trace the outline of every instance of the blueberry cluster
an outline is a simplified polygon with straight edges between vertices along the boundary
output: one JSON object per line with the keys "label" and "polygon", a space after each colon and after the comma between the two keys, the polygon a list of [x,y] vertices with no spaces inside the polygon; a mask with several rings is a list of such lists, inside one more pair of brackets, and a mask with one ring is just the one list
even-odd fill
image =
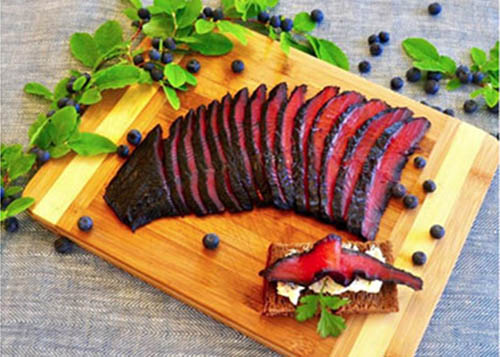
{"label": "blueberry cluster", "polygon": [[[74,87],[75,80],[79,79],[75,76],[71,76],[68,81],[66,85],[66,89],[68,93],[68,96],[59,99],[57,103],[57,108],[61,108],[69,106],[73,106],[79,114],[83,113],[83,107],[72,98],[74,96],[79,92],[85,89],[85,88],[90,81],[91,75],[87,73],[83,73],[81,76],[85,77],[85,81],[81,89],[77,90]],[[47,113],[47,117],[50,117],[56,112],[52,110]]]}
{"label": "blueberry cluster", "polygon": [[148,51],[147,56],[150,60],[146,62],[144,54],[137,54],[133,59],[134,64],[138,66],[142,66],[146,71],[150,72],[151,78],[155,81],[161,81],[164,77],[162,64],[170,64],[173,60],[173,52],[176,48],[176,43],[174,39],[169,37],[165,39],[157,38],[152,38],[152,49]]}
{"label": "blueberry cluster", "polygon": [[211,18],[215,21],[223,20],[224,16],[222,9],[220,8],[213,10],[213,9],[209,7],[205,7],[201,13],[199,17],[199,18],[206,19]]}
{"label": "blueberry cluster", "polygon": [[368,41],[370,54],[373,56],[380,56],[383,52],[383,46],[381,45],[388,43],[390,39],[390,36],[388,32],[383,31],[378,34],[379,35],[373,34],[368,37]]}
{"label": "blueberry cluster", "polygon": [[[287,18],[281,15],[275,15],[271,16],[268,12],[262,10],[257,17],[259,22],[265,24],[269,23],[271,27],[275,29],[279,29],[284,32],[290,32],[293,28],[294,24],[292,18]],[[310,17],[313,22],[319,24],[324,20],[324,15],[322,11],[318,9],[314,9],[310,14]]]}

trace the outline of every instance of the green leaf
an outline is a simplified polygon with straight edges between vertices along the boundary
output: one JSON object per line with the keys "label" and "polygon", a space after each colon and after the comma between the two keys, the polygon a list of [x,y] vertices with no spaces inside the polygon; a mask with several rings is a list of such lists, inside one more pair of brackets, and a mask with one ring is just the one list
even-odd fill
{"label": "green leaf", "polygon": [[341,68],[345,70],[349,70],[349,61],[345,53],[337,46],[333,43],[327,40],[322,39],[318,39],[319,51],[319,58],[325,61]]}
{"label": "green leaf", "polygon": [[448,73],[447,70],[440,60],[437,61],[432,59],[425,59],[427,60],[416,61],[413,63],[414,67],[427,71],[434,71],[444,73]]}
{"label": "green leaf", "polygon": [[321,309],[321,314],[320,319],[317,326],[317,330],[321,337],[324,338],[331,336],[336,337],[340,335],[346,327],[344,319],[331,313],[325,308]]}
{"label": "green leaf", "polygon": [[498,58],[490,60],[484,65],[483,70],[485,71],[498,72],[499,70],[499,63]]}
{"label": "green leaf", "polygon": [[488,86],[484,88],[483,92],[483,96],[485,100],[486,103],[490,108],[495,106],[498,103],[499,99],[499,92],[491,87]]}
{"label": "green leaf", "polygon": [[24,90],[25,93],[31,94],[35,95],[40,96],[50,101],[54,100],[53,99],[53,96],[51,92],[48,88],[41,84],[36,82],[30,82],[25,85]]}
{"label": "green leaf", "polygon": [[320,296],[315,294],[313,295],[308,295],[301,298],[300,301],[301,305],[296,308],[295,315],[296,321],[303,322],[315,316],[318,309],[318,305]]}
{"label": "green leaf", "polygon": [[331,309],[332,310],[337,310],[341,307],[350,303],[349,299],[341,298],[337,296],[327,296],[323,295],[322,297],[321,295],[321,301],[322,305]]}
{"label": "green leaf", "polygon": [[473,47],[471,50],[471,57],[474,63],[479,66],[481,67],[482,66],[486,63],[487,59],[486,53],[483,50],[476,47]]}
{"label": "green leaf", "polygon": [[154,38],[154,37],[165,38],[170,37],[173,33],[174,29],[174,25],[173,18],[170,14],[163,13],[158,15],[153,16],[151,20],[143,26],[143,32],[148,36]]}
{"label": "green leaf", "polygon": [[153,82],[152,78],[151,77],[150,73],[144,70],[141,70],[140,75],[140,77],[138,83],[143,84],[152,84]]}
{"label": "green leaf", "polygon": [[165,12],[170,13],[170,14],[175,12],[179,9],[183,8],[186,6],[186,2],[183,0],[154,0],[154,3],[153,1],[154,6],[159,8],[163,10]]}
{"label": "green leaf", "polygon": [[22,197],[15,200],[8,205],[6,209],[6,216],[2,218],[6,218],[14,216],[24,211],[30,207],[35,201],[33,198],[29,197]]}
{"label": "green leaf", "polygon": [[156,6],[148,6],[147,8],[149,11],[152,16],[160,14],[165,13],[171,14],[160,7]]}
{"label": "green leaf", "polygon": [[99,155],[99,154],[116,152],[117,147],[114,143],[105,137],[97,134],[85,132],[79,135],[77,139],[68,141],[69,147],[78,154],[84,156],[88,156]]}
{"label": "green leaf", "polygon": [[419,61],[430,59],[438,61],[440,57],[438,52],[434,45],[422,38],[408,38],[403,41],[402,45],[406,53],[412,58]]}
{"label": "green leaf", "polygon": [[462,85],[461,81],[457,78],[452,78],[454,79],[449,80],[446,87],[447,90],[452,91],[461,87]]}
{"label": "green leaf", "polygon": [[99,90],[123,88],[124,87],[138,82],[141,76],[141,70],[133,65],[118,64],[99,71],[95,74],[93,79]]}
{"label": "green leaf", "polygon": [[114,47],[119,44],[123,42],[123,36],[122,29],[119,23],[115,21],[110,20],[101,25],[96,31],[94,35],[94,39],[99,53],[101,55],[106,53]]}
{"label": "green leaf", "polygon": [[64,156],[71,151],[71,150],[67,143],[62,143],[62,144],[55,146],[49,148],[48,150],[52,158],[56,159]]}
{"label": "green leaf", "polygon": [[63,78],[63,79],[59,81],[54,90],[54,101],[57,101],[62,98],[68,96],[69,93],[68,92],[66,88],[69,78]]}
{"label": "green leaf", "polygon": [[142,8],[143,6],[142,2],[140,1],[142,0],[129,0],[132,5],[137,9]]}
{"label": "green leaf", "polygon": [[79,101],[79,103],[87,105],[91,105],[99,102],[102,100],[102,96],[99,90],[99,89],[94,87],[94,88],[87,89],[82,95]]}
{"label": "green leaf", "polygon": [[184,70],[186,78],[186,83],[190,84],[192,86],[196,86],[197,84],[197,80],[195,76],[189,72],[185,70]]}
{"label": "green leaf", "polygon": [[484,88],[481,88],[477,89],[470,93],[470,97],[473,98],[475,98],[483,94]]}
{"label": "green leaf", "polygon": [[167,65],[166,65],[164,69],[164,74],[168,80],[168,81],[173,87],[177,88],[181,86],[186,82],[186,78],[185,71],[182,67],[175,63],[171,63]]}
{"label": "green leaf", "polygon": [[248,30],[242,26],[241,25],[230,22],[230,21],[223,20],[217,22],[217,26],[221,33],[229,33],[236,37],[240,43],[241,43],[246,46],[248,42],[247,39]]}
{"label": "green leaf", "polygon": [[490,60],[497,60],[498,62],[499,56],[499,41],[497,41],[494,47],[492,49],[491,48],[489,53],[490,55]]}
{"label": "green leaf", "polygon": [[169,102],[173,109],[178,110],[180,107],[180,101],[175,90],[175,89],[165,85],[162,85],[162,87],[167,98]]}
{"label": "green leaf", "polygon": [[492,87],[498,89],[499,87],[499,73],[498,71],[496,72],[488,72],[488,81],[491,83]]}
{"label": "green leaf", "polygon": [[28,136],[30,139],[30,145],[33,145],[42,130],[44,129],[48,122],[48,120],[46,116],[40,113],[36,121],[32,124],[28,130]]}
{"label": "green leaf", "polygon": [[1,210],[0,213],[0,222],[4,221],[7,217],[8,219],[7,215],[7,211],[5,210]]}
{"label": "green leaf", "polygon": [[204,19],[198,19],[195,24],[195,29],[198,34],[203,34],[211,32],[215,27],[215,23],[211,21],[208,21]]}
{"label": "green leaf", "polygon": [[56,146],[66,141],[70,136],[73,132],[76,126],[77,122],[77,114],[75,108],[71,106],[72,107],[65,107],[57,111],[50,119],[48,126],[48,130],[51,140]]}
{"label": "green leaf", "polygon": [[139,15],[138,17],[137,9],[131,7],[123,10],[123,12],[129,19],[133,21],[137,21],[140,20]]}
{"label": "green leaf", "polygon": [[82,77],[77,78],[73,84],[73,86],[72,86],[74,91],[80,91],[83,87],[87,80],[87,78],[83,76],[80,76]]}
{"label": "green leaf", "polygon": [[456,70],[456,62],[451,58],[447,56],[440,56],[440,63],[446,74],[450,75],[454,75]]}
{"label": "green leaf", "polygon": [[8,166],[8,172],[10,180],[14,180],[30,171],[36,159],[36,155],[32,154],[27,154],[21,153],[16,159],[15,161],[11,162]]}
{"label": "green leaf", "polygon": [[23,187],[19,186],[9,186],[9,187],[5,189],[5,195],[7,196],[11,196],[23,191]]}
{"label": "green leaf", "polygon": [[316,24],[311,18],[310,14],[306,12],[299,12],[295,17],[293,21],[293,29],[299,32],[310,32],[314,30],[316,26]]}
{"label": "green leaf", "polygon": [[74,57],[88,67],[92,67],[96,61],[98,57],[98,50],[96,42],[89,33],[76,33],[71,36],[70,43],[71,51]]}
{"label": "green leaf", "polygon": [[280,37],[280,47],[284,53],[288,56],[290,52],[291,41],[290,40],[291,35],[287,32],[281,32]]}
{"label": "green leaf", "polygon": [[278,37],[276,32],[273,27],[269,26],[269,37],[273,40],[277,40]]}
{"label": "green leaf", "polygon": [[178,28],[183,28],[192,25],[196,20],[200,14],[202,9],[202,5],[201,0],[186,0],[186,6],[183,8],[177,11],[176,16],[177,24]]}
{"label": "green leaf", "polygon": [[204,35],[196,34],[186,39],[190,39],[190,48],[204,55],[211,56],[216,56],[223,55],[229,52],[233,49],[233,44],[227,37],[222,34],[216,33],[209,33]]}

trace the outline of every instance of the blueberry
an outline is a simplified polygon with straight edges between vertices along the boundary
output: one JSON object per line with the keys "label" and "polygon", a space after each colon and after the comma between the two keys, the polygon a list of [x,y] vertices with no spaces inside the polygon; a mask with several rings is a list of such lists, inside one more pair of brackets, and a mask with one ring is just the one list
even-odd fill
{"label": "blueberry", "polygon": [[213,11],[211,7],[205,7],[203,10],[203,14],[208,18],[212,17],[213,15]]}
{"label": "blueberry", "polygon": [[141,134],[138,130],[134,129],[131,129],[127,135],[127,140],[131,145],[136,146],[140,143],[142,139],[142,135]]}
{"label": "blueberry", "polygon": [[131,26],[139,28],[138,27],[140,26],[140,22],[138,20],[134,20],[133,22],[132,20]]}
{"label": "blueberry", "polygon": [[419,202],[418,203],[418,198],[415,196],[410,194],[405,196],[404,195],[403,202],[404,206],[409,209],[413,209],[417,207]]}
{"label": "blueberry", "polygon": [[424,191],[428,193],[434,192],[437,188],[437,186],[435,182],[433,180],[429,179],[425,181],[424,180],[423,187]]}
{"label": "blueberry", "polygon": [[371,63],[365,60],[363,61],[362,61],[358,64],[358,68],[361,74],[362,73],[369,73],[371,70]]}
{"label": "blueberry", "polygon": [[47,112],[46,116],[47,118],[50,117],[55,114],[55,110],[49,110],[51,111]]}
{"label": "blueberry", "polygon": [[87,85],[91,78],[91,75],[88,73],[83,73],[83,75],[82,76],[86,78],[86,80],[83,86],[84,88]]}
{"label": "blueberry", "polygon": [[62,237],[55,240],[54,245],[55,250],[59,253],[64,254],[71,253],[73,249],[74,245],[72,241],[65,237]]}
{"label": "blueberry", "polygon": [[124,158],[128,157],[129,153],[129,147],[126,145],[119,145],[117,149],[117,153],[119,157]]}
{"label": "blueberry", "polygon": [[161,55],[159,51],[155,49],[153,49],[149,51],[149,56],[150,60],[155,61],[159,61],[161,57]]}
{"label": "blueberry", "polygon": [[59,99],[57,103],[58,108],[64,108],[62,107],[66,106],[67,103],[69,99],[70,98],[64,97],[60,99]]}
{"label": "blueberry", "polygon": [[293,27],[293,20],[289,18],[285,18],[281,23],[281,27],[282,31],[287,32],[291,31]]}
{"label": "blueberry", "polygon": [[3,200],[5,196],[5,191],[3,187],[1,187],[0,190],[0,199]]}
{"label": "blueberry", "polygon": [[161,61],[163,64],[167,64],[172,62],[173,60],[173,55],[169,52],[163,52],[162,54]]}
{"label": "blueberry", "polygon": [[414,68],[410,68],[406,73],[406,77],[409,82],[418,82],[421,78],[421,72],[418,68],[412,67]]}
{"label": "blueberry", "polygon": [[281,20],[279,16],[275,15],[273,15],[270,20],[270,23],[273,28],[279,28],[281,25]]}
{"label": "blueberry", "polygon": [[151,16],[150,11],[148,9],[144,8],[140,8],[138,11],[138,15],[141,19],[146,20],[144,19],[149,19]]}
{"label": "blueberry", "polygon": [[162,39],[160,38],[153,38],[152,41],[152,47],[158,50],[159,50],[160,46],[160,44],[162,41]]}
{"label": "blueberry", "polygon": [[200,71],[201,66],[199,61],[195,59],[191,59],[187,64],[186,69],[191,73],[196,73]]}
{"label": "blueberry", "polygon": [[465,113],[471,114],[475,112],[478,108],[478,106],[477,102],[471,99],[464,101],[464,109]]}
{"label": "blueberry", "polygon": [[382,54],[383,50],[383,49],[381,45],[377,43],[374,43],[370,45],[369,49],[372,56],[378,56]]}
{"label": "blueberry", "polygon": [[148,63],[145,63],[143,67],[144,69],[145,70],[149,72],[153,70],[155,68],[155,64],[151,62],[146,62]]}
{"label": "blueberry", "polygon": [[460,65],[456,70],[455,74],[458,76],[461,74],[459,73],[466,73],[470,72],[470,71],[468,67],[464,65]]}
{"label": "blueberry", "polygon": [[440,72],[434,71],[430,71],[428,72],[427,73],[427,79],[430,80],[440,81],[443,77],[443,74]]}
{"label": "blueberry", "polygon": [[137,54],[139,55],[134,56],[133,61],[135,65],[138,65],[144,62],[144,58],[142,54]]}
{"label": "blueberry", "polygon": [[470,72],[460,72],[458,76],[459,79],[461,83],[466,84],[468,84],[472,82],[473,78],[473,74]]}
{"label": "blueberry", "polygon": [[323,21],[324,17],[324,16],[323,12],[319,9],[314,9],[310,14],[311,20],[316,23],[319,24]]}
{"label": "blueberry", "polygon": [[389,42],[390,38],[390,36],[388,32],[383,31],[379,33],[379,39],[381,43],[385,43]]}
{"label": "blueberry", "polygon": [[435,238],[436,239],[441,239],[445,234],[445,228],[440,225],[436,224],[431,227],[430,232],[431,237]]}
{"label": "blueberry", "polygon": [[270,16],[268,12],[262,11],[258,14],[258,21],[265,24],[266,23],[269,21]]}
{"label": "blueberry", "polygon": [[498,102],[495,106],[491,107],[487,106],[488,111],[494,114],[498,114],[499,112],[499,105]]}
{"label": "blueberry", "polygon": [[224,17],[224,15],[222,9],[221,10],[220,8],[213,11],[213,17],[214,21],[222,20]]}
{"label": "blueberry", "polygon": [[426,166],[426,162],[425,158],[421,157],[422,156],[418,156],[414,158],[414,167],[418,169],[421,169],[425,167]]}
{"label": "blueberry", "polygon": [[208,17],[202,12],[198,15],[197,19],[202,19],[206,20]]}
{"label": "blueberry", "polygon": [[6,231],[10,233],[13,233],[17,231],[19,227],[19,223],[17,218],[15,217],[10,217],[6,219],[4,224],[5,226]]}
{"label": "blueberry", "polygon": [[50,160],[50,154],[48,151],[42,150],[38,150],[38,151],[36,154],[37,159],[40,164],[44,164],[48,161]]}
{"label": "blueberry", "polygon": [[174,39],[170,37],[166,39],[165,39],[163,43],[163,46],[167,49],[172,51],[176,49],[176,43]]}
{"label": "blueberry", "polygon": [[8,207],[8,205],[15,199],[12,197],[5,197],[5,198],[1,200],[1,209],[4,210]]}
{"label": "blueberry", "polygon": [[399,77],[396,77],[392,79],[390,83],[391,89],[395,90],[399,90],[403,87],[404,83],[403,79]]}
{"label": "blueberry", "polygon": [[484,79],[485,76],[484,73],[480,72],[475,72],[473,75],[472,83],[473,82],[475,84],[480,85]]}
{"label": "blueberry", "polygon": [[368,44],[370,45],[374,43],[378,43],[380,41],[378,35],[374,34],[373,34],[368,37]]}
{"label": "blueberry", "polygon": [[219,238],[216,234],[210,233],[208,234],[206,234],[203,238],[203,243],[204,247],[208,249],[213,250],[217,248],[219,244]]}
{"label": "blueberry", "polygon": [[452,108],[448,108],[444,110],[443,113],[453,117],[455,114],[454,110]]}
{"label": "blueberry", "polygon": [[440,86],[438,81],[434,80],[427,80],[424,86],[424,89],[427,94],[436,94],[439,90]]}
{"label": "blueberry", "polygon": [[74,106],[77,113],[81,113],[82,112],[82,108],[80,104],[78,103],[77,102]]}
{"label": "blueberry", "polygon": [[420,251],[416,251],[412,256],[412,260],[414,264],[420,266],[425,264],[427,260],[427,257],[425,253]]}
{"label": "blueberry", "polygon": [[150,74],[151,74],[152,79],[155,81],[160,81],[163,79],[164,75],[163,71],[160,69],[155,67],[155,68],[152,69]]}
{"label": "blueberry", "polygon": [[69,80],[66,85],[66,90],[70,93],[75,93],[74,89],[73,88],[74,80]]}
{"label": "blueberry", "polygon": [[79,218],[78,223],[78,228],[82,231],[87,232],[91,230],[93,226],[93,220],[88,216],[83,216]]}
{"label": "blueberry", "polygon": [[75,100],[73,99],[69,99],[66,103],[65,107],[66,106],[75,106],[76,104]]}
{"label": "blueberry", "polygon": [[436,2],[434,3],[433,3],[428,6],[428,10],[429,14],[433,16],[437,15],[441,12],[442,8],[440,4]]}
{"label": "blueberry", "polygon": [[391,189],[391,193],[393,197],[397,198],[401,198],[404,197],[407,191],[405,186],[399,183],[395,183],[392,187]]}
{"label": "blueberry", "polygon": [[232,71],[235,73],[241,73],[244,69],[244,63],[240,60],[234,60],[231,65]]}

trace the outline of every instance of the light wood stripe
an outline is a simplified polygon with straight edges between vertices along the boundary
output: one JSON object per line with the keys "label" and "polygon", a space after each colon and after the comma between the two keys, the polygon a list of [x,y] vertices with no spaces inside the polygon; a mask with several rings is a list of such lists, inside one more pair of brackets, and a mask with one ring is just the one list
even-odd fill
{"label": "light wood stripe", "polygon": [[[75,156],[58,177],[46,194],[36,205],[33,210],[33,214],[43,217],[48,222],[56,224],[66,210],[97,170],[107,155],[101,155],[93,157],[89,157]],[[135,119],[157,91],[159,87],[147,85],[137,85],[129,88],[117,104],[96,129],[95,133],[102,134],[115,143],[122,136],[124,131]]]}
{"label": "light wood stripe", "polygon": [[[370,315],[366,319],[355,343],[348,356],[373,356],[373,351],[381,352],[386,350],[391,340],[396,337],[398,332],[397,328],[404,314],[413,295],[418,294],[425,295],[426,278],[422,267],[417,267],[412,264],[411,257],[415,251],[422,251],[430,256],[437,242],[429,237],[429,229],[432,224],[444,224],[451,212],[478,152],[486,134],[478,129],[473,130],[462,124],[458,130],[446,158],[443,162],[435,179],[440,195],[429,195],[420,208],[410,231],[403,244],[402,248],[395,261],[395,266],[411,272],[422,277],[424,281],[424,288],[420,293],[401,286],[398,290],[400,312],[383,315]],[[451,238],[442,242],[449,245],[454,243]],[[440,263],[436,260],[427,262],[431,265]],[[444,286],[447,280],[436,281]]]}

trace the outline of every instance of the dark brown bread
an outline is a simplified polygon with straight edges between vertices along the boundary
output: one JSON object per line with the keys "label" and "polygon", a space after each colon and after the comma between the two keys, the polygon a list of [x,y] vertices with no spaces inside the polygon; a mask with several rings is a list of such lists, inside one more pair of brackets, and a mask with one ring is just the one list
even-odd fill
{"label": "dark brown bread", "polygon": [[[347,292],[340,295],[341,297],[348,298],[351,302],[337,311],[339,315],[379,313],[398,312],[398,308],[397,289],[396,284],[392,283],[384,283],[380,292],[376,294],[363,292]],[[288,298],[278,295],[275,284],[265,281],[264,288],[264,304],[263,315],[268,316],[294,316],[296,307],[290,302]],[[292,249],[302,252],[312,248],[313,243],[304,243],[288,244],[279,243],[273,244],[269,247],[267,266],[271,265],[278,259],[283,257]],[[379,243],[371,242],[364,243],[358,242],[352,242],[363,252],[367,250],[373,245],[378,246],[382,252],[388,264],[393,264],[394,260],[392,253],[392,244],[388,241]]]}

